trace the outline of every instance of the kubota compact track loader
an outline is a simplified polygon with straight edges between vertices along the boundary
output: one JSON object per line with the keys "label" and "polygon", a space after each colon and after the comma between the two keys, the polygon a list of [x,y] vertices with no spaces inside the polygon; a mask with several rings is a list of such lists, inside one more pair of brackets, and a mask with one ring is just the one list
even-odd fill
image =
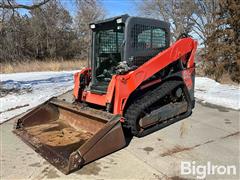
{"label": "kubota compact track loader", "polygon": [[66,98],[53,98],[39,106],[15,118],[16,122],[14,132],[46,159],[64,173],[67,174],[82,167],[84,165],[88,163],[122,148],[127,145],[124,134],[125,131],[131,132],[132,135],[140,137],[148,134],[186,117],[190,116],[194,105],[194,80],[195,76],[194,57],[198,43],[189,37],[183,37],[170,46],[170,27],[167,22],[151,19],[123,15],[90,24],[92,33],[91,56],[91,66],[83,69],[74,75],[74,88],[73,92],[74,101],[72,102]]}

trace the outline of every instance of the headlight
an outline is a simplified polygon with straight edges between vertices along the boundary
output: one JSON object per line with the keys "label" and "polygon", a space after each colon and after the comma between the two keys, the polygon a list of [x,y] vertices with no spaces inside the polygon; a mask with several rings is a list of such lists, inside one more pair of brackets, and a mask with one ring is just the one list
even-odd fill
{"label": "headlight", "polygon": [[90,27],[92,29],[94,29],[96,27],[95,24],[91,24]]}
{"label": "headlight", "polygon": [[123,23],[122,22],[122,18],[118,18],[120,19],[117,19],[117,24]]}

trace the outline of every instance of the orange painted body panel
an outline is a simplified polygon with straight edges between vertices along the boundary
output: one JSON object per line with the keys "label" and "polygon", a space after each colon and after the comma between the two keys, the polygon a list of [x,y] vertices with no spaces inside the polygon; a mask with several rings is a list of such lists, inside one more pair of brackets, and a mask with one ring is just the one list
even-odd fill
{"label": "orange painted body panel", "polygon": [[108,86],[107,93],[105,94],[98,94],[92,93],[89,91],[82,91],[81,93],[80,84],[80,75],[82,74],[86,74],[87,71],[88,73],[90,69],[89,68],[85,68],[82,70],[74,74],[74,85],[73,94],[76,100],[80,101],[87,102],[95,104],[102,106],[106,106],[106,104],[111,102],[113,98],[114,94],[115,85],[116,81],[116,75],[113,75],[112,79],[109,84]]}
{"label": "orange painted body panel", "polygon": [[73,93],[74,97],[78,97],[79,92],[80,80],[79,82],[81,72],[78,72],[74,74],[74,86]]}
{"label": "orange painted body panel", "polygon": [[[197,46],[197,42],[190,38],[185,38],[177,41],[170,47],[149,60],[135,70],[128,73],[124,75],[114,75],[111,81],[108,86],[107,93],[102,95],[98,94],[91,93],[90,91],[84,92],[81,98],[77,96],[77,87],[74,88],[74,96],[78,99],[87,102],[100,105],[105,106],[109,103],[114,99],[114,105],[113,114],[122,114],[126,103],[129,97],[136,89],[141,83],[149,78],[159,71],[167,66],[173,62],[183,57],[188,53],[191,53],[188,61],[187,68],[191,68],[194,67],[194,56],[196,52]],[[79,85],[75,80],[75,86]]]}
{"label": "orange painted body panel", "polygon": [[101,106],[105,106],[106,104],[106,94],[96,94],[92,93],[89,91],[84,91],[82,97],[82,101],[91,103],[96,104]]}
{"label": "orange painted body panel", "polygon": [[[83,75],[89,79],[87,81],[90,81],[89,77],[91,76],[89,76],[91,69],[89,68],[83,68],[81,71],[74,74],[74,85],[73,94],[75,98],[75,99],[79,100],[79,95],[82,94],[80,85],[80,76]],[[88,85],[89,82],[87,82]]]}
{"label": "orange painted body panel", "polygon": [[106,103],[111,103],[113,99],[114,95],[115,86],[116,82],[116,76],[118,75],[113,75],[111,80],[108,86],[107,92],[106,95]]}

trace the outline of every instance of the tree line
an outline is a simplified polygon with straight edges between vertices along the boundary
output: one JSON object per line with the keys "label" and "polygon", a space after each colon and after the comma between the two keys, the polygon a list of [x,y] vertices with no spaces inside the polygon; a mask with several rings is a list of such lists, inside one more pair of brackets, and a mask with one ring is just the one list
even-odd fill
{"label": "tree line", "polygon": [[[26,59],[38,59],[43,61],[47,58],[60,59],[71,59],[75,58],[82,59],[86,59],[89,53],[90,37],[88,24],[93,21],[102,19],[106,17],[105,10],[100,0],[70,0],[76,7],[76,12],[71,14],[62,4],[60,0],[39,0],[38,3],[30,5],[17,4],[14,0],[0,0],[0,62],[11,62],[20,61]],[[240,23],[239,19],[240,15],[240,0],[144,0],[136,1],[139,16],[144,16],[151,17],[170,22],[171,25],[172,43],[183,33],[189,34],[198,39],[200,47],[198,51],[200,55],[201,67],[206,75],[212,76],[215,80],[220,81],[223,74],[227,74],[235,82],[240,82],[240,54],[239,35]],[[28,9],[28,14],[23,15],[18,9]]]}
{"label": "tree line", "polygon": [[[88,24],[95,20],[101,19],[105,16],[103,8],[100,2],[95,0],[77,0],[73,2],[76,6],[76,11],[74,16],[65,8],[59,0],[45,0],[37,4],[28,6],[26,5],[17,4],[13,1],[3,0],[2,5],[0,2],[0,62],[11,62],[29,59],[34,59],[45,60],[46,58],[63,59],[70,59],[74,58],[83,59],[87,58],[88,52],[87,54],[90,38]],[[24,15],[20,13],[19,8],[23,8],[28,10],[28,13]]]}

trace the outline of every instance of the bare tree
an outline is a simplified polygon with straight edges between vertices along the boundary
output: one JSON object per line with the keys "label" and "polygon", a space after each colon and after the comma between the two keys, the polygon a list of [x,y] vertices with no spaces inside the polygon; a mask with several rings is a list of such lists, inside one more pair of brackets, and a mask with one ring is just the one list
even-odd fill
{"label": "bare tree", "polygon": [[146,16],[155,17],[171,23],[171,29],[174,40],[178,37],[180,33],[188,32],[199,38],[203,44],[205,44],[206,38],[211,32],[212,28],[206,28],[206,26],[214,21],[218,5],[217,0],[144,0],[139,6],[140,13]]}
{"label": "bare tree", "polygon": [[60,43],[58,42],[60,41],[64,38],[65,34],[62,33],[63,31],[67,33],[67,30],[71,30],[70,28],[72,21],[72,19],[67,10],[63,8],[63,7],[60,2],[56,0],[52,0],[52,1],[45,5],[44,8],[40,9],[35,9],[31,11],[32,18],[31,23],[31,28],[33,31],[33,38],[36,40],[32,42],[35,44],[35,53],[36,53],[38,57],[56,57],[58,53],[58,49],[64,44],[64,41]]}
{"label": "bare tree", "polygon": [[104,9],[100,1],[96,0],[76,0],[77,4],[77,14],[75,18],[76,31],[77,31],[81,46],[80,51],[81,49],[81,54],[82,58],[86,58],[88,55],[88,49],[90,45],[90,35],[89,24],[94,21],[102,19],[105,17]]}
{"label": "bare tree", "polygon": [[9,9],[26,9],[30,10],[41,7],[43,5],[50,1],[51,0],[43,0],[40,2],[35,4],[29,5],[19,4],[14,1],[10,0],[2,0],[2,2],[0,2],[0,8]]}
{"label": "bare tree", "polygon": [[11,9],[1,9],[1,22],[3,23],[0,30],[0,61],[11,62],[22,60],[36,59],[57,58],[73,58],[78,52],[77,44],[79,44],[76,31],[72,27],[73,23],[72,18],[67,10],[61,5],[60,1],[56,0],[52,0],[48,3],[43,5],[39,8],[31,9],[29,12],[30,15],[20,15],[16,10],[13,14]]}
{"label": "bare tree", "polygon": [[139,8],[140,12],[146,16],[154,17],[171,23],[171,28],[173,40],[174,40],[182,33],[191,31],[193,25],[191,19],[190,19],[193,15],[196,8],[195,5],[194,1],[190,0],[144,0],[141,4],[140,2]]}
{"label": "bare tree", "polygon": [[194,25],[193,26],[192,31],[201,39],[204,46],[207,39],[207,38],[211,33],[213,30],[209,25],[216,21],[217,16],[216,15],[219,8],[219,5],[218,0],[195,0],[195,8],[194,15],[190,17],[190,19]]}

